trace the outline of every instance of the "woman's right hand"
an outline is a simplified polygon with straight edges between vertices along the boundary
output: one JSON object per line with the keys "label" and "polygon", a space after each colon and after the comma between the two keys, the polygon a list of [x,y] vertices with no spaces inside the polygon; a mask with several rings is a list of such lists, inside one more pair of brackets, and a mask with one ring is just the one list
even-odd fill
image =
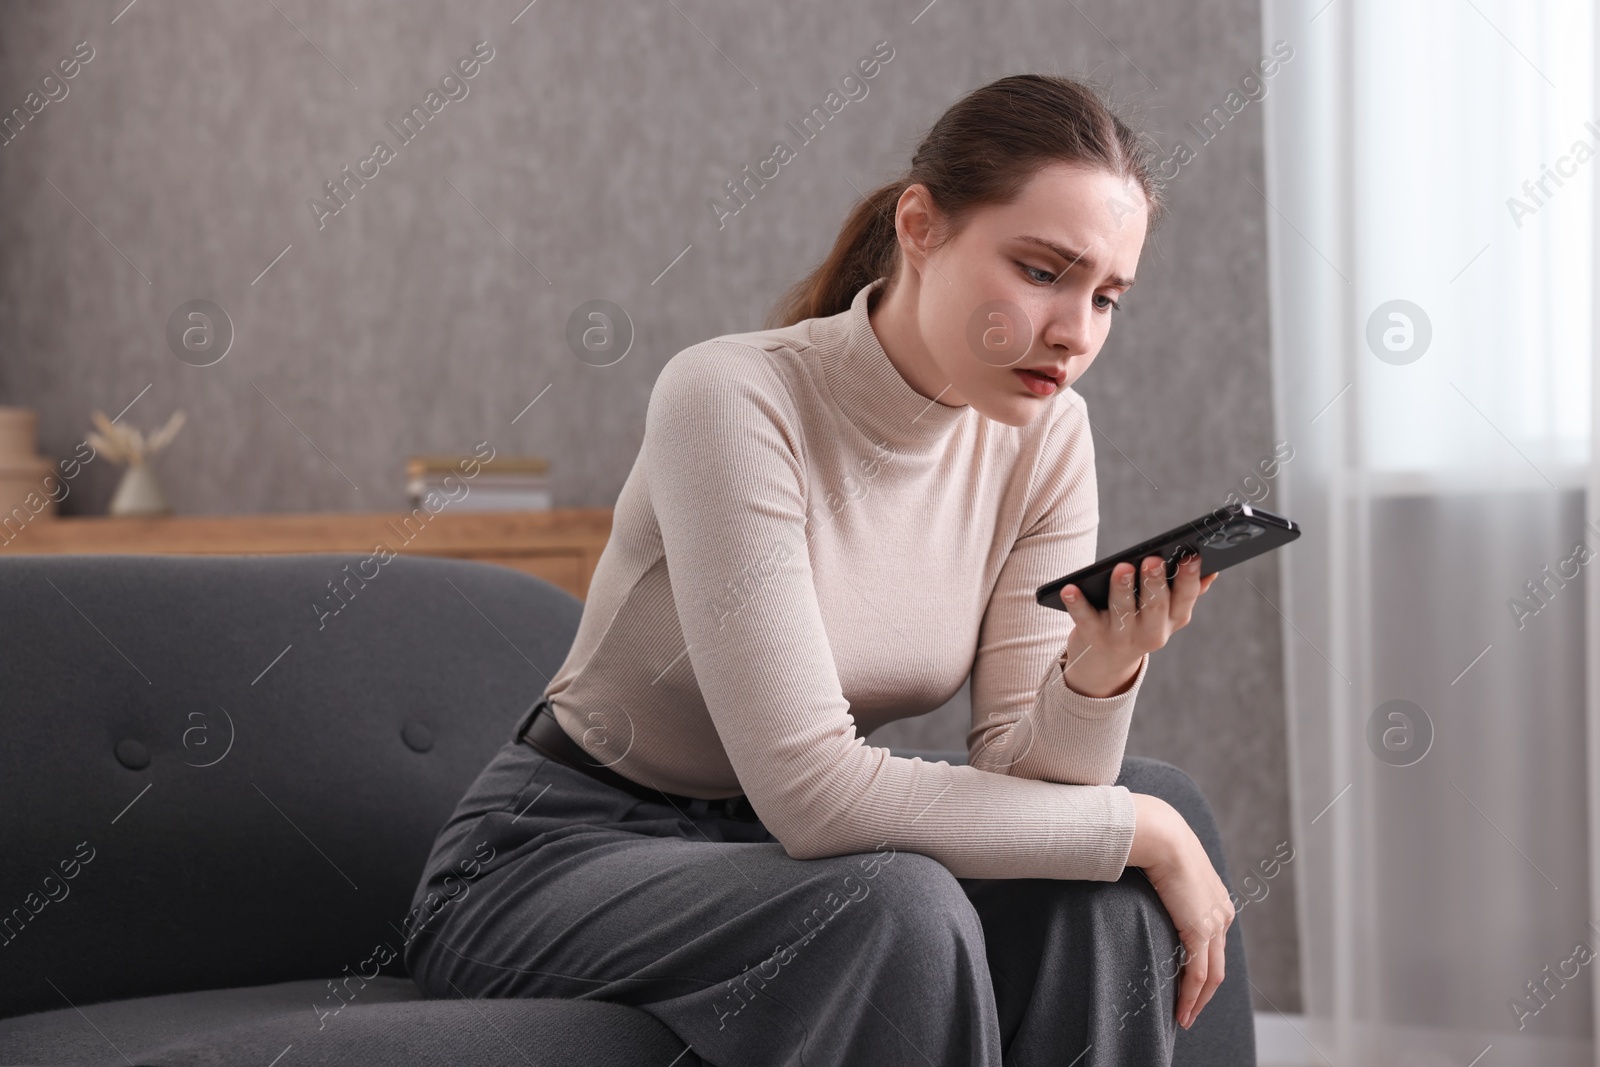
{"label": "woman's right hand", "polygon": [[1159,797],[1133,792],[1137,823],[1127,865],[1140,867],[1157,892],[1178,933],[1186,955],[1176,1009],[1176,1020],[1187,1030],[1225,977],[1225,936],[1236,910],[1200,841],[1179,812]]}

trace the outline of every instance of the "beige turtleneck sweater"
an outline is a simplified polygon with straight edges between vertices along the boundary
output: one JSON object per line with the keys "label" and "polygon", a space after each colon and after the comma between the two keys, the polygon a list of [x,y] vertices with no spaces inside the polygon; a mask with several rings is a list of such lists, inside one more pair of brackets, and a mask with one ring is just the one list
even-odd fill
{"label": "beige turtleneck sweater", "polygon": [[[814,858],[892,848],[935,857],[958,877],[1116,880],[1124,869],[1136,822],[1131,793],[1115,781],[1148,655],[1127,692],[1095,699],[1066,687],[1061,658],[1073,620],[1035,603],[1035,587],[1095,560],[1098,516],[1093,446],[1084,400],[1070,388],[1057,393],[1029,426],[1013,427],[922,397],[899,375],[870,325],[867,298],[885,284],[880,278],[858,290],[848,311],[778,329],[720,336],[682,350],[665,364],[648,402],[643,445],[618,497],[610,539],[598,561],[573,647],[546,691],[559,722],[598,761],[641,783],[694,797],[717,798],[744,792],[768,829],[794,858]],[[882,723],[934,710],[957,692],[971,673],[970,766],[897,757],[863,738]]]}

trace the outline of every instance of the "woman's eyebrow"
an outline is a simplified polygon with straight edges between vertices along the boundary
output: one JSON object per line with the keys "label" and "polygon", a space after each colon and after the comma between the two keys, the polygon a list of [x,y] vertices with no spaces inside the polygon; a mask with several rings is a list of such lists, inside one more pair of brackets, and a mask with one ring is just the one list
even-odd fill
{"label": "woman's eyebrow", "polygon": [[[1097,265],[1093,259],[1085,259],[1086,251],[1075,252],[1046,239],[1031,235],[1017,235],[1014,240],[1033,244],[1046,248],[1068,263],[1068,269],[1081,262],[1085,268],[1093,272]],[[1130,277],[1113,276],[1107,280],[1112,284],[1124,288],[1131,288],[1135,283],[1135,279]]]}

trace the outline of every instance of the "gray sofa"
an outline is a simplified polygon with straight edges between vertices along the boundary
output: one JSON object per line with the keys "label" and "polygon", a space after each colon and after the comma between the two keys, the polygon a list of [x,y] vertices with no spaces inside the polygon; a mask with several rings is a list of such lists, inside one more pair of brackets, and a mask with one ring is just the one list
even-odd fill
{"label": "gray sofa", "polygon": [[356,569],[357,555],[195,557],[14,555],[0,561],[0,690],[6,734],[0,771],[0,1064],[386,1064],[466,1062],[484,1065],[695,1065],[702,1062],[650,1014],[622,1004],[555,1000],[425,1000],[402,969],[400,927],[436,830],[564,658],[582,612],[579,600],[541,580],[490,564],[409,557],[392,559],[333,615],[330,588]]}

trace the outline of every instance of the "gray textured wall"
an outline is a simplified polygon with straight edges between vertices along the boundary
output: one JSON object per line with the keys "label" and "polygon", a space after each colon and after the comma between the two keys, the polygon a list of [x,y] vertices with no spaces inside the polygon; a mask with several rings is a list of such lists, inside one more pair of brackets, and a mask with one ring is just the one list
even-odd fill
{"label": "gray textured wall", "polygon": [[[638,449],[647,397],[659,368],[675,351],[714,334],[757,327],[775,296],[824,253],[857,193],[897,174],[924,128],[965,91],[1009,72],[1093,73],[1149,112],[1148,127],[1168,152],[1182,139],[1197,153],[1172,182],[1173,216],[1152,241],[1107,349],[1080,385],[1096,426],[1105,550],[1215,507],[1272,452],[1263,204],[1260,105],[1243,105],[1208,145],[1185,125],[1222,106],[1263,53],[1257,7],[1247,0],[1152,4],[1034,0],[749,4],[444,0],[46,2],[14,0],[0,11],[0,110],[15,108],[84,39],[95,55],[0,153],[0,401],[38,409],[44,452],[69,455],[96,407],[150,428],[181,407],[191,419],[159,466],[174,507],[186,513],[390,508],[403,502],[402,458],[411,452],[465,450],[477,441],[550,456],[558,505],[610,505]],[[1278,584],[1272,563],[1260,560],[1219,580],[1193,625],[1158,656],[1137,712],[1130,750],[1180,763],[1205,787],[1221,818],[1236,880],[1288,837]],[[745,164],[753,165],[881,39],[895,49],[882,73],[721,230],[707,204]],[[1290,867],[1243,916],[1259,1007],[1299,1007]],[[637,330],[630,354],[609,368],[580,363],[564,342],[569,313],[593,298],[624,306]],[[171,313],[196,298],[218,303],[233,322],[233,345],[221,362],[198,368],[174,357],[165,335]],[[387,130],[481,40],[494,57],[404,146]],[[395,154],[322,228],[306,203],[382,138]],[[960,705],[882,731],[873,741],[959,747],[965,725]],[[102,512],[118,472],[95,462],[74,483],[65,512]]]}

